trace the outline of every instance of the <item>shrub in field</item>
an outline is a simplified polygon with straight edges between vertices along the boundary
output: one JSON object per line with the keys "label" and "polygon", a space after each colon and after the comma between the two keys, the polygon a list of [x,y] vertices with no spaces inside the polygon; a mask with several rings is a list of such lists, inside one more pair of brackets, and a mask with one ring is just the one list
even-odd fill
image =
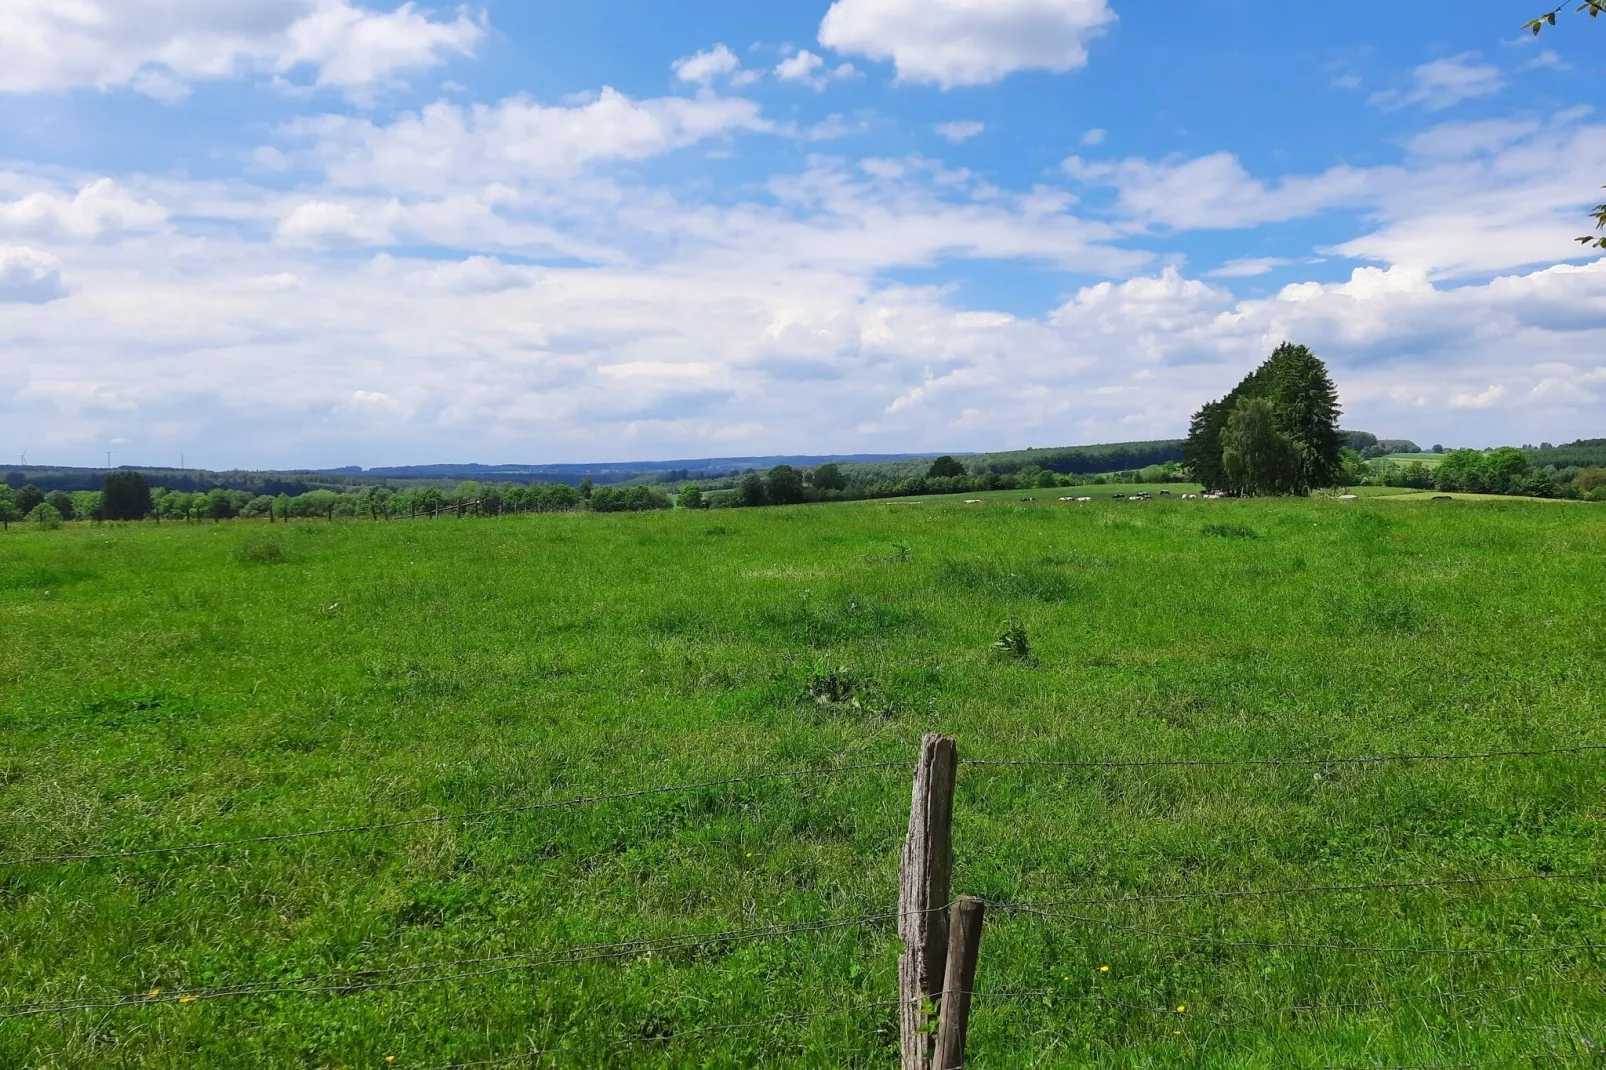
{"label": "shrub in field", "polygon": [[243,564],[279,564],[287,560],[287,554],[281,541],[276,536],[260,535],[248,539],[236,550],[236,557]]}

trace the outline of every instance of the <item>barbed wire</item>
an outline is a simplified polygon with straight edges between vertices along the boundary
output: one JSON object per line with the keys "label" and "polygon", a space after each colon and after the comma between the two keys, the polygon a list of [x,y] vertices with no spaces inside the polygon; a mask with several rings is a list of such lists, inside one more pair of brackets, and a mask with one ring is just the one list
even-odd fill
{"label": "barbed wire", "polygon": [[1599,950],[1604,945],[1596,944],[1540,945],[1481,948],[1393,947],[1311,942],[1239,940],[1205,936],[1143,926],[1125,925],[1089,916],[1047,911],[1023,904],[989,903],[995,909],[1034,916],[1074,921],[1116,931],[1221,947],[1250,947],[1258,949],[1323,950],[1351,953],[1471,956],[1507,954],[1552,954]]}
{"label": "barbed wire", "polygon": [[458,821],[481,820],[497,816],[596,804],[655,795],[686,792],[772,779],[830,776],[853,772],[890,768],[908,768],[908,762],[883,762],[829,767],[819,767],[751,774],[718,780],[662,786],[543,802],[522,804],[454,814],[444,814],[359,825],[338,826],[294,832],[208,841],[148,848],[39,855],[0,860],[0,869],[33,864],[83,862],[174,854],[385,830]]}
{"label": "barbed wire", "polygon": [[1557,748],[1456,753],[1414,753],[1299,758],[1233,759],[1103,759],[1073,760],[959,759],[959,765],[991,767],[1101,769],[1148,768],[1167,768],[1270,767],[1381,764],[1397,762],[1444,762],[1556,756],[1606,751],[1606,744],[1589,744]]}
{"label": "barbed wire", "polygon": [[[801,1021],[840,1016],[902,1005],[901,999],[868,1002],[825,1010],[773,1016],[763,1019],[733,1023],[726,1023],[673,1031],[662,1035],[635,1037],[615,1042],[610,1047],[616,1050],[639,1045],[664,1044],[693,1036],[758,1028]],[[471,1061],[432,1065],[422,1070],[468,1070],[468,1068],[503,1065],[566,1051],[562,1048],[536,1048],[505,1056]]]}
{"label": "barbed wire", "polygon": [[1274,888],[1168,893],[1137,894],[1110,898],[1038,900],[997,905],[999,909],[1041,908],[1059,906],[1109,906],[1145,902],[1174,902],[1315,894],[1334,894],[1369,891],[1399,890],[1508,884],[1533,881],[1597,880],[1606,878],[1606,869],[1571,873],[1532,873],[1516,875],[1450,878],[1346,884],[1293,886]]}
{"label": "barbed wire", "polygon": [[[887,911],[813,921],[718,932],[689,932],[610,943],[581,945],[544,952],[527,952],[314,974],[291,979],[250,982],[175,990],[164,994],[158,987],[148,992],[15,1004],[0,1008],[0,1020],[91,1010],[107,1010],[254,996],[353,992],[468,980],[541,967],[601,961],[683,951],[706,946],[772,939],[894,920],[909,912]],[[460,972],[420,976],[397,976],[453,969]],[[946,906],[927,908],[927,912],[946,910]],[[486,967],[462,972],[464,966]]]}

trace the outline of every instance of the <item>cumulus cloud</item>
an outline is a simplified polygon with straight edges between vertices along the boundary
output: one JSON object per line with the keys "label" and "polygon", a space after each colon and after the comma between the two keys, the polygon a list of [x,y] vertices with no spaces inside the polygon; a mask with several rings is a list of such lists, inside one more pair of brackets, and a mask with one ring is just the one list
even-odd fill
{"label": "cumulus cloud", "polygon": [[970,120],[961,120],[936,124],[934,129],[942,137],[952,143],[958,144],[979,135],[985,131],[986,125],[982,122]]}
{"label": "cumulus cloud", "polygon": [[53,256],[27,247],[0,245],[0,303],[44,304],[66,297],[68,290],[62,278],[59,261]]}
{"label": "cumulus cloud", "polygon": [[781,61],[774,69],[775,76],[779,81],[800,83],[809,86],[817,91],[822,90],[834,79],[848,78],[857,73],[852,64],[844,63],[830,69],[823,58],[809,50],[800,50],[791,56]]}
{"label": "cumulus cloud", "polygon": [[672,65],[672,70],[680,80],[706,86],[719,77],[732,75],[741,69],[740,59],[723,43],[717,43],[714,47],[676,60]]}
{"label": "cumulus cloud", "polygon": [[894,62],[899,81],[934,84],[946,88],[994,83],[1016,71],[1034,69],[1064,72],[1087,65],[1087,42],[1116,18],[1104,0],[835,0],[819,28],[819,43],[840,52]]}
{"label": "cumulus cloud", "polygon": [[1368,98],[1370,103],[1389,111],[1418,105],[1429,111],[1444,110],[1466,100],[1497,94],[1505,85],[1505,80],[1497,66],[1478,62],[1478,53],[1466,53],[1456,56],[1435,60],[1415,68],[1410,88],[1402,90],[1387,90],[1374,93]]}
{"label": "cumulus cloud", "polygon": [[95,239],[130,231],[152,230],[160,226],[167,220],[167,211],[156,202],[138,197],[110,178],[100,178],[84,185],[72,195],[53,189],[36,190],[14,201],[0,201],[0,234],[15,234]]}
{"label": "cumulus cloud", "polygon": [[343,0],[77,0],[10,0],[0,11],[0,92],[35,92],[76,88],[129,89],[169,101],[181,99],[197,81],[264,73],[321,88],[337,89],[359,98],[412,72],[438,65],[454,55],[470,55],[484,34],[483,25],[461,9],[450,19],[436,18],[408,2],[391,11],[377,11]]}

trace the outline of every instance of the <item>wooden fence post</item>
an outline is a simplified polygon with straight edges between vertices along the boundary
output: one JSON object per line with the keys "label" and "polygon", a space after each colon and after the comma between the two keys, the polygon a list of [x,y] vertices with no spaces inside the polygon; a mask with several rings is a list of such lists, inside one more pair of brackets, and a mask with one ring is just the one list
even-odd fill
{"label": "wooden fence post", "polygon": [[962,897],[953,905],[939,1023],[931,1070],[963,1070],[968,1020],[977,964],[985,903],[974,897]]}
{"label": "wooden fence post", "polygon": [[939,1000],[947,958],[949,896],[952,860],[951,825],[956,763],[956,745],[952,738],[933,733],[924,736],[914,778],[909,828],[900,869],[899,930],[906,947],[899,960],[899,1015],[902,1070],[929,1070],[933,1039],[924,1003]]}

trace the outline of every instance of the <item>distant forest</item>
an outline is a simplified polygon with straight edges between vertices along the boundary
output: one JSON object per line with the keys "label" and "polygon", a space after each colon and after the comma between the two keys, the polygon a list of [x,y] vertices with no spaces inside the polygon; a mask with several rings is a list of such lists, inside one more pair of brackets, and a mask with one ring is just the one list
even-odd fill
{"label": "distant forest", "polygon": [[[32,466],[7,470],[0,484],[0,522],[154,518],[181,521],[257,518],[271,521],[304,518],[415,518],[583,509],[598,512],[685,508],[715,508],[1101,484],[1178,483],[1198,478],[1183,460],[1184,440],[1157,440],[936,457],[903,455],[869,460],[740,467],[739,461],[705,461],[701,470],[618,465],[607,482],[590,475],[537,481],[529,469],[466,481],[441,474],[404,476],[382,474],[400,469],[272,472],[147,468],[91,469]],[[1436,470],[1414,458],[1424,452],[1410,439],[1381,439],[1369,432],[1341,431],[1344,486],[1368,484],[1559,497],[1606,498],[1606,438],[1486,451],[1431,449],[1440,459]],[[488,466],[438,466],[406,469],[413,472],[492,468]],[[122,496],[103,493],[115,485]]]}

